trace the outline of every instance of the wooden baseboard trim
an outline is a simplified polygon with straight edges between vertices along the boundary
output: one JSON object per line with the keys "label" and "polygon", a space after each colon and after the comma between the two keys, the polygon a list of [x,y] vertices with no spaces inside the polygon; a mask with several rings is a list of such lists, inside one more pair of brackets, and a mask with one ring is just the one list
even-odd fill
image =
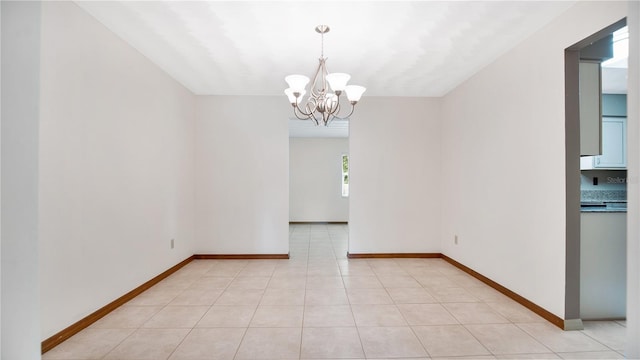
{"label": "wooden baseboard trim", "polygon": [[[289,254],[195,254],[186,259],[96,311],[45,340],[41,344],[41,353],[45,353],[92,324],[125,303],[129,301],[186,265],[194,259],[289,259]],[[440,253],[347,253],[348,258],[353,259],[423,258],[441,258],[508,297],[524,306],[561,329],[565,329],[565,321],[552,313],[507,288],[449,257]]]}
{"label": "wooden baseboard trim", "polygon": [[218,260],[243,260],[272,259],[289,259],[289,254],[194,254],[193,259]]}
{"label": "wooden baseboard trim", "polygon": [[437,253],[347,253],[347,257],[350,259],[368,259],[366,258],[375,259],[400,258],[441,258],[443,254]]}
{"label": "wooden baseboard trim", "polygon": [[527,308],[556,326],[564,330],[565,328],[565,321],[561,318],[543,308],[527,299],[503,286],[468,267],[441,253],[441,257],[446,261],[498,291]]}
{"label": "wooden baseboard trim", "polygon": [[491,287],[530,310],[561,329],[565,329],[565,320],[516,293],[503,286],[470,268],[441,253],[347,253],[348,259],[362,259],[409,258],[441,258],[456,267]]}
{"label": "wooden baseboard trim", "polygon": [[178,270],[193,260],[193,255],[141,285],[87,316],[45,340],[41,344],[41,352],[43,354],[55,347],[108,314],[120,306],[129,301],[159,282],[174,273]]}

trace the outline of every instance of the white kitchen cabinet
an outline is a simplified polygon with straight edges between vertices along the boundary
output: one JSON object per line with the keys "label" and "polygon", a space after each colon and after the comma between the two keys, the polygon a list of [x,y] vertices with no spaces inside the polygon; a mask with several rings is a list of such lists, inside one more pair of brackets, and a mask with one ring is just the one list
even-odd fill
{"label": "white kitchen cabinet", "polygon": [[602,114],[601,83],[601,66],[599,61],[586,61],[582,60],[579,65],[579,105],[580,127],[580,155],[597,155],[601,154],[601,118]]}
{"label": "white kitchen cabinet", "polygon": [[626,169],[626,118],[624,117],[602,117],[602,155],[594,156],[581,157],[581,170],[598,169]]}

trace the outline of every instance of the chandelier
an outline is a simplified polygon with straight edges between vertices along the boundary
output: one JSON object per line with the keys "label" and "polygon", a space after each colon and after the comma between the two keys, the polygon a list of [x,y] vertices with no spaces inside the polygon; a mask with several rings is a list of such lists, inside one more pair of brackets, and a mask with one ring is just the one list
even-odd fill
{"label": "chandelier", "polygon": [[[327,126],[334,118],[344,119],[353,114],[356,104],[360,99],[366,88],[358,85],[347,85],[351,75],[344,73],[328,73],[326,66],[326,59],[323,52],[324,38],[324,34],[331,30],[327,25],[318,25],[314,30],[321,34],[321,54],[318,67],[313,78],[308,97],[301,107],[301,104],[306,93],[305,89],[310,80],[309,77],[302,75],[290,75],[284,78],[289,87],[284,91],[293,107],[295,116],[301,120],[311,120],[317,125],[321,125]],[[351,111],[345,116],[337,116],[340,112],[340,98],[344,91],[348,100],[351,105]]]}

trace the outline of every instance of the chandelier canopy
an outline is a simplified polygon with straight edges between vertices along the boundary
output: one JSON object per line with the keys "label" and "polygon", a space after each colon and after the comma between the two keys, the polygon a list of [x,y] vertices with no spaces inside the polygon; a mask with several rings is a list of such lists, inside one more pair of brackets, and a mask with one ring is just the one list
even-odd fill
{"label": "chandelier canopy", "polygon": [[[289,87],[284,91],[294,109],[294,113],[297,118],[301,120],[311,120],[317,125],[321,125],[327,126],[330,122],[336,118],[341,119],[347,118],[353,114],[356,104],[360,99],[366,88],[358,85],[347,85],[351,75],[344,73],[328,73],[326,66],[326,59],[323,52],[324,38],[324,34],[331,30],[327,25],[318,25],[315,30],[321,34],[321,54],[318,67],[313,78],[313,82],[310,88],[309,95],[306,101],[302,101],[307,91],[306,87],[310,80],[309,77],[302,75],[290,75],[284,78]],[[345,116],[339,116],[340,110],[340,99],[344,91],[348,100],[351,105],[351,111]]]}

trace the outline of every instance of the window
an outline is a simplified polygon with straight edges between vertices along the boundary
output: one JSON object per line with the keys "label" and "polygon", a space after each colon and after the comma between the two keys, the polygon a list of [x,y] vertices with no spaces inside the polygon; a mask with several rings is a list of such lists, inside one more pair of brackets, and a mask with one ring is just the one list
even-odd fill
{"label": "window", "polygon": [[348,197],[349,195],[349,159],[347,154],[343,154],[342,157],[342,197]]}

